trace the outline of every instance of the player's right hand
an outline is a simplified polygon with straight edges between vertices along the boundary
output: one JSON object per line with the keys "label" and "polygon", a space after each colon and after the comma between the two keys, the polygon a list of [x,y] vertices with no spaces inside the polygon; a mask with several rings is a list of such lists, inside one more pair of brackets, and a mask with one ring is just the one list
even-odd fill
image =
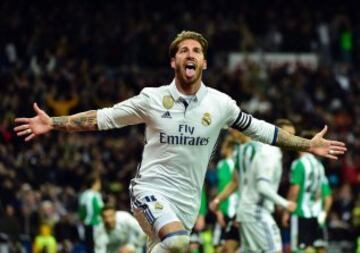
{"label": "player's right hand", "polygon": [[52,121],[50,117],[42,110],[40,109],[36,103],[35,104],[34,102],[33,107],[37,115],[35,117],[29,118],[17,118],[15,119],[15,123],[21,124],[13,129],[16,132],[17,136],[26,136],[25,141],[29,141],[39,135],[44,134],[52,130]]}
{"label": "player's right hand", "polygon": [[291,213],[295,211],[297,206],[297,204],[295,202],[291,201],[288,202],[287,211]]}
{"label": "player's right hand", "polygon": [[209,205],[209,209],[214,212],[216,212],[218,210],[220,201],[218,200],[220,199],[216,198],[212,200]]}

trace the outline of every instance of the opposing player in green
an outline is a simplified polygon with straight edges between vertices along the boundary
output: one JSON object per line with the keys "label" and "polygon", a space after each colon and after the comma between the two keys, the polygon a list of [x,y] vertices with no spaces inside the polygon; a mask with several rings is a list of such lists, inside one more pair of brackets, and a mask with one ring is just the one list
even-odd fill
{"label": "opposing player in green", "polygon": [[[315,249],[319,253],[324,253],[326,245],[327,245],[324,230],[324,222],[332,203],[331,192],[325,173],[323,163],[312,154],[305,152],[299,152],[299,158],[294,161],[291,166],[290,182],[291,184],[288,195],[288,200],[296,201],[297,205],[296,210],[292,213],[291,218],[290,231],[291,229],[291,252],[307,252],[308,250]],[[289,214],[285,213],[283,220],[284,225],[288,225]],[[313,136],[314,132],[307,132],[302,134],[304,137]]]}
{"label": "opposing player in green", "polygon": [[[228,198],[221,202],[219,206],[219,210],[215,212],[217,219],[214,229],[213,238],[213,245],[216,246],[216,252],[223,252],[230,253],[235,252],[238,248],[240,244],[238,229],[235,225],[235,220],[236,210],[238,202],[238,193],[234,191]],[[227,185],[231,182],[234,168],[235,168],[235,163],[233,155],[235,147],[237,143],[235,138],[230,135],[228,135],[224,140],[222,144],[221,151],[221,155],[223,158],[218,162],[217,167],[217,192],[220,193],[224,190]]]}
{"label": "opposing player in green", "polygon": [[85,231],[85,242],[86,252],[90,253],[94,252],[94,227],[101,223],[101,210],[104,205],[101,195],[100,190],[101,192],[101,178],[97,175],[90,175],[87,179],[87,189],[81,193],[79,200],[79,216],[84,224]]}

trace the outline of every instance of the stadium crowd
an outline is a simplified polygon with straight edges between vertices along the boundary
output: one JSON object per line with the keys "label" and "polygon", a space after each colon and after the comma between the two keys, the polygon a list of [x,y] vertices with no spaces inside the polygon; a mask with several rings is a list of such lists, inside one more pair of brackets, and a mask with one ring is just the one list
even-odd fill
{"label": "stadium crowd", "polygon": [[[137,94],[143,87],[169,84],[172,72],[168,65],[167,47],[172,37],[181,30],[190,29],[202,32],[209,40],[209,68],[206,72],[205,83],[231,95],[244,110],[270,121],[280,117],[288,117],[301,129],[319,129],[327,123],[330,137],[345,141],[349,150],[340,161],[325,161],[326,172],[333,190],[334,203],[327,221],[330,239],[345,248],[353,248],[360,233],[360,72],[358,65],[360,58],[360,23],[352,3],[336,3],[325,5],[315,1],[274,1],[270,4],[262,1],[228,1],[216,3],[200,0],[192,10],[188,1],[178,1],[166,7],[151,1],[87,2],[85,7],[75,0],[56,5],[19,0],[0,2],[0,243],[10,241],[15,250],[20,242],[29,249],[39,232],[40,225],[46,225],[52,230],[43,232],[52,234],[61,247],[61,252],[69,252],[71,247],[81,252],[82,227],[77,215],[79,193],[84,189],[84,178],[94,171],[102,176],[104,201],[116,203],[118,209],[129,210],[128,183],[135,173],[137,164],[141,158],[143,139],[143,127],[136,127],[94,134],[73,134],[55,133],[26,144],[13,133],[15,115],[32,116],[31,104],[35,101],[52,115],[56,116],[108,106]],[[321,57],[320,66],[315,70],[299,64],[295,67],[285,64],[274,68],[249,61],[239,66],[233,71],[228,70],[223,56],[235,51],[298,52],[315,52]],[[283,193],[288,185],[288,178],[285,174],[282,186]],[[210,163],[209,179],[213,173],[215,163]],[[207,180],[211,189],[214,180]]]}

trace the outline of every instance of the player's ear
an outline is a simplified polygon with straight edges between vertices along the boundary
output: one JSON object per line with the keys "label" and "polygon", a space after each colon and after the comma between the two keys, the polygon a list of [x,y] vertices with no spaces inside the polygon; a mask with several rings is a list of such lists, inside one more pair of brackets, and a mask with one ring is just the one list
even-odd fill
{"label": "player's ear", "polygon": [[204,70],[208,69],[207,68],[207,60],[204,60],[203,69]]}
{"label": "player's ear", "polygon": [[175,61],[175,57],[172,57],[171,59],[170,66],[171,64],[171,68],[175,69],[176,64]]}

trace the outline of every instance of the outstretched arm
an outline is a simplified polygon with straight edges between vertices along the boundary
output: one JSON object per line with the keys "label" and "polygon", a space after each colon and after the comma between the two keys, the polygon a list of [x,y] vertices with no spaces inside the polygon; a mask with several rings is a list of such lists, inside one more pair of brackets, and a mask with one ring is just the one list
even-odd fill
{"label": "outstretched arm", "polygon": [[88,111],[79,113],[69,116],[56,117],[52,117],[52,123],[53,129],[67,131],[71,132],[78,131],[91,131],[98,130],[97,123],[97,114],[96,110],[90,110],[92,111]]}
{"label": "outstretched arm", "polygon": [[29,141],[39,135],[45,134],[53,130],[60,130],[72,132],[79,131],[91,131],[98,130],[97,121],[97,113],[95,110],[91,111],[88,111],[68,116],[56,117],[49,117],[47,113],[39,108],[35,102],[33,106],[37,116],[30,118],[16,118],[15,122],[21,125],[14,128],[14,129],[18,136],[26,136],[25,141]]}
{"label": "outstretched arm", "polygon": [[36,116],[32,118],[16,118],[15,122],[19,124],[14,129],[18,136],[26,136],[25,141],[29,141],[39,135],[44,134],[52,130],[60,130],[70,132],[88,131],[105,130],[123,127],[129,125],[144,123],[146,118],[146,112],[149,106],[149,91],[145,88],[140,94],[136,96],[116,104],[112,107],[78,113],[70,116],[54,117],[50,117],[34,103],[33,106],[36,113]]}
{"label": "outstretched arm", "polygon": [[325,126],[322,131],[315,135],[311,140],[296,136],[289,133],[277,127],[278,134],[275,143],[277,146],[298,151],[303,151],[312,153],[316,155],[321,156],[332,159],[337,159],[337,156],[344,154],[347,149],[346,148],[344,143],[338,141],[328,140],[323,137],[327,131],[327,126]]}
{"label": "outstretched arm", "polygon": [[311,140],[293,135],[277,127],[262,120],[258,120],[250,115],[240,111],[240,112],[235,122],[230,126],[240,131],[257,141],[296,151],[310,152],[316,155],[332,159],[337,159],[338,156],[344,154],[346,150],[345,144],[342,142],[324,139],[323,137],[328,129],[326,125],[323,130],[314,136]]}

